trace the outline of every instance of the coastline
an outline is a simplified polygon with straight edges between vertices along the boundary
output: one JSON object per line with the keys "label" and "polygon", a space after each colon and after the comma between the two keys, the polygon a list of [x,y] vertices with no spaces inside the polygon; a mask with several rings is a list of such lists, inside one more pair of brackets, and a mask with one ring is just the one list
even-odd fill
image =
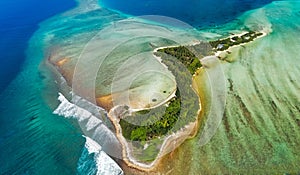
{"label": "coastline", "polygon": [[[185,141],[194,137],[195,137],[198,132],[199,126],[200,126],[199,122],[199,118],[201,111],[201,101],[199,95],[195,86],[195,76],[199,70],[197,70],[192,77],[192,83],[191,87],[193,91],[197,94],[199,103],[199,109],[197,112],[196,120],[187,124],[182,128],[178,131],[169,135],[165,138],[157,156],[154,161],[149,164],[141,163],[136,160],[130,153],[131,153],[130,147],[128,143],[124,137],[122,133],[122,129],[118,121],[118,117],[111,112],[115,112],[111,109],[108,115],[116,130],[116,135],[118,139],[122,146],[122,150],[123,160],[128,167],[133,168],[137,170],[145,172],[149,172],[156,168],[159,163],[162,159],[165,156],[173,151]],[[164,67],[168,68],[165,64],[161,63],[162,59],[154,54],[156,52],[160,49],[174,47],[178,46],[166,46],[164,47],[159,47],[153,50],[153,55]],[[173,97],[171,96],[159,105],[163,105],[169,101]],[[193,43],[196,44],[198,43]],[[174,94],[175,96],[175,91]],[[144,109],[139,109],[142,110]]]}
{"label": "coastline", "polygon": [[[197,88],[193,87],[195,80],[195,75],[197,75],[200,69],[204,69],[203,67],[199,67],[197,71],[192,75],[192,80],[193,84],[191,88],[197,94],[199,102],[199,109],[197,113],[196,122],[191,122],[187,124],[181,129],[175,133],[173,133],[165,138],[157,156],[150,164],[142,163],[138,162],[132,155],[130,155],[131,151],[130,147],[128,143],[122,134],[122,130],[121,126],[118,121],[117,117],[113,114],[115,106],[107,112],[109,119],[113,125],[115,129],[115,134],[121,145],[122,149],[122,160],[128,167],[133,168],[140,171],[148,172],[156,168],[161,159],[166,155],[172,151],[172,150],[180,145],[187,139],[193,138],[197,133],[200,125],[199,121],[199,117],[201,112],[201,103],[199,93],[197,92]],[[154,53],[161,49],[175,47],[179,46],[164,46],[166,47],[161,47],[154,49],[153,54],[154,58],[156,58],[164,67],[169,68],[161,62],[162,61],[161,57],[156,56]],[[218,57],[221,54],[226,53],[236,47],[247,44],[249,43],[243,43],[241,44],[232,46],[227,49],[223,51],[217,51],[214,55]],[[49,59],[47,59],[49,64],[55,69],[57,73],[61,75],[60,69],[57,66],[59,65],[53,65]],[[154,107],[160,106],[166,103],[175,96],[175,90],[172,95],[171,95],[163,102]],[[255,40],[262,37],[266,36],[267,34],[265,31],[262,36],[255,38]],[[240,34],[232,35],[231,37],[244,35],[244,33]],[[145,110],[143,109],[136,109],[136,111]],[[196,45],[199,43],[195,43],[192,45]],[[68,84],[65,79],[66,84]],[[205,59],[205,57],[201,59]],[[151,109],[155,107],[150,108]]]}
{"label": "coastline", "polygon": [[[116,132],[114,133],[116,136],[122,147],[122,153],[123,157],[121,161],[123,161],[127,166],[143,172],[148,172],[154,169],[158,164],[163,157],[181,144],[187,139],[194,137],[197,133],[197,129],[199,125],[198,122],[198,118],[201,111],[201,107],[200,98],[198,98],[199,102],[199,108],[198,113],[196,118],[197,120],[193,122],[187,124],[180,130],[166,137],[163,142],[162,146],[159,151],[159,153],[155,159],[151,164],[147,164],[141,163],[134,159],[130,154],[131,150],[126,140],[123,136],[121,127],[118,122],[116,118],[111,113],[115,108],[110,109],[109,111],[105,110],[109,119],[113,125]],[[53,71],[56,77],[56,82],[62,94],[67,95],[67,97],[71,89],[69,84],[60,71],[59,65],[54,64],[56,63],[51,62],[49,56],[45,62],[48,67]],[[175,98],[176,88],[173,93],[163,102],[153,107],[149,108],[150,109],[166,104],[169,100],[170,101],[174,96]],[[146,109],[138,109],[133,111],[147,110]],[[161,63],[163,66],[167,67],[165,64]],[[175,140],[179,138],[184,138],[180,140]],[[193,87],[193,91],[197,91]],[[95,106],[102,107],[97,105]]]}
{"label": "coastline", "polygon": [[[215,56],[221,59],[223,54],[227,54],[229,52],[230,54],[233,50],[233,49],[237,48],[241,46],[243,46],[249,43],[253,42],[258,39],[261,38],[262,38],[268,35],[271,32],[269,32],[262,30],[258,32],[262,33],[263,34],[257,37],[252,41],[244,43],[242,43],[237,45],[231,46],[227,49],[222,51],[216,51],[214,55],[214,56]],[[248,32],[243,32],[239,34],[235,34],[228,37],[226,38],[240,37]],[[213,56],[213,55],[209,55],[212,56]]]}
{"label": "coastline", "polygon": [[[159,154],[155,160],[150,164],[149,165],[141,164],[134,159],[134,158],[129,155],[130,150],[128,144],[122,145],[123,146],[123,156],[127,158],[123,160],[129,167],[142,171],[148,172],[156,168],[161,159],[171,151],[166,154],[163,154],[163,152],[174,145],[171,145],[173,140],[172,139],[180,138],[181,137],[185,137],[182,142],[177,145],[178,146],[183,143],[186,139],[190,139],[195,137],[197,135],[200,125],[200,119],[201,107],[200,92],[197,91],[197,87],[195,87],[197,84],[195,77],[200,71],[204,69],[204,67],[199,67],[197,71],[193,74],[192,78],[193,82],[192,88],[196,93],[198,95],[199,105],[200,109],[199,107],[198,115],[196,121],[188,124],[184,127],[184,129],[172,134],[165,139],[161,148]],[[234,48],[242,46],[252,42],[269,34],[270,33],[268,33],[264,31],[259,31],[263,34],[260,36],[256,37],[253,41],[244,43],[230,47],[227,49],[223,51],[218,51],[213,54],[215,55],[210,55],[202,58],[199,60],[204,59],[213,56],[219,57],[221,54],[231,52]],[[163,65],[167,68],[169,68],[167,66],[162,63],[162,61],[161,57],[155,55],[154,53],[161,49],[176,47],[180,46],[179,45],[177,45],[172,46],[167,46],[155,48],[153,52],[153,56]],[[237,36],[239,37],[247,33],[246,31],[238,34],[231,35],[230,38]],[[191,132],[187,136],[186,134],[187,131],[183,130],[186,129]],[[193,46],[198,44],[200,44],[196,42],[189,46]],[[121,132],[120,131],[119,136],[124,138]],[[172,137],[172,136],[176,138],[172,138]]]}
{"label": "coastline", "polygon": [[177,132],[170,135],[165,138],[157,156],[154,161],[153,161],[149,164],[141,163],[131,156],[130,153],[131,152],[130,147],[128,143],[122,134],[122,129],[118,122],[118,119],[116,119],[115,115],[110,113],[108,115],[116,130],[116,135],[118,139],[122,146],[122,153],[123,157],[122,161],[129,167],[144,172],[149,172],[156,168],[159,163],[163,157],[170,153],[187,139],[194,138],[197,133],[199,125],[199,122],[198,122],[201,110],[201,103],[200,103],[199,104],[200,108],[197,115],[198,115],[195,122],[188,123],[187,125]]}

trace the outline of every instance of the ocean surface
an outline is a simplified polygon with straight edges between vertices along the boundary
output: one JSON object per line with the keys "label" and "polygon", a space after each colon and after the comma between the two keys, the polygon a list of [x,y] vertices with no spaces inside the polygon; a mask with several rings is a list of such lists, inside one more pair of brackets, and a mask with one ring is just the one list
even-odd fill
{"label": "ocean surface", "polygon": [[[59,90],[53,74],[44,64],[51,48],[66,48],[60,52],[79,54],[84,43],[100,29],[114,21],[126,18],[130,15],[164,15],[179,19],[197,28],[203,34],[202,38],[224,35],[247,28],[259,29],[263,27],[271,28],[273,32],[266,37],[237,52],[231,59],[233,63],[224,63],[223,67],[228,85],[228,91],[225,115],[219,130],[211,142],[203,147],[199,147],[197,138],[188,141],[176,151],[172,160],[163,160],[161,171],[166,173],[174,166],[173,173],[178,174],[194,174],[198,172],[211,173],[234,172],[238,173],[250,168],[256,173],[261,174],[266,168],[273,172],[285,173],[289,172],[298,173],[297,164],[300,160],[299,150],[300,102],[299,57],[297,52],[300,48],[298,35],[300,28],[300,1],[284,1],[272,2],[267,0],[263,1],[238,0],[214,1],[193,1],[188,4],[184,0],[170,1],[158,1],[154,0],[142,1],[133,0],[123,1],[103,0],[99,3],[103,8],[95,8],[98,4],[91,1],[80,2],[82,8],[49,18],[53,15],[61,13],[75,7],[75,1],[31,1],[0,1],[0,8],[0,31],[0,139],[0,174],[89,174],[98,174],[102,159],[97,159],[89,154],[89,145],[93,144],[84,137],[76,119],[67,119],[52,113],[60,103],[57,99]],[[209,98],[203,97],[205,101],[209,102]],[[76,45],[75,50],[72,44]],[[187,160],[190,164],[186,165]]]}
{"label": "ocean surface", "polygon": [[235,19],[239,15],[246,11],[251,9],[258,8],[268,3],[272,2],[272,0],[213,0],[215,1],[207,0],[193,0],[189,1],[181,0],[166,0],[162,1],[154,0],[145,0],[141,1],[137,0],[128,0],[124,1],[120,0],[101,0],[100,3],[103,6],[128,14],[136,16],[147,15],[156,15],[167,16],[172,17],[185,22],[197,28],[208,27],[208,26],[213,27],[230,21]]}
{"label": "ocean surface", "polygon": [[21,66],[25,59],[25,51],[27,47],[28,41],[33,33],[38,29],[38,24],[42,21],[54,15],[65,11],[73,7],[77,4],[73,0],[57,1],[59,0],[41,2],[36,0],[22,1],[24,0],[8,1],[0,1],[0,34],[1,32],[0,44],[1,60],[0,65],[0,91],[3,91],[6,86],[7,86],[20,70]]}
{"label": "ocean surface", "polygon": [[[43,50],[38,50],[34,53],[28,53],[29,41],[34,32],[39,28],[39,23],[54,15],[63,12],[76,6],[76,2],[69,0],[54,0],[49,1],[27,0],[19,0],[15,1],[0,1],[0,8],[0,99],[0,161],[0,174],[74,174],[76,171],[76,165],[85,141],[81,136],[80,131],[76,130],[73,125],[53,115],[51,110],[45,100],[45,94],[42,90],[46,88],[43,82],[43,77],[39,70],[39,65],[44,57],[40,54]],[[34,42],[38,44],[39,40]]]}

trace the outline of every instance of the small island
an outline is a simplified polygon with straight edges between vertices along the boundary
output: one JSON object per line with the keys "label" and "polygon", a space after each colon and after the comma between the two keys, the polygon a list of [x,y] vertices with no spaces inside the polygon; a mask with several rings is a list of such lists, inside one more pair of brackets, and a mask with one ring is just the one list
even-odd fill
{"label": "small island", "polygon": [[[231,34],[233,35],[226,38],[209,41],[206,45],[202,43],[198,43],[193,45],[187,46],[164,47],[164,48],[157,49],[157,52],[161,52],[172,56],[176,58],[180,61],[187,67],[191,74],[195,74],[197,69],[201,67],[202,67],[202,65],[200,61],[200,59],[206,56],[216,55],[219,59],[220,57],[218,56],[222,53],[231,53],[230,49],[237,46],[240,46],[253,41],[257,39],[266,35],[266,33],[262,32],[257,32],[253,31],[249,30],[251,31],[244,32],[240,34]],[[199,55],[198,58],[195,54],[195,53]]]}
{"label": "small island", "polygon": [[248,31],[250,32],[242,33],[244,34],[234,35],[233,36],[223,39],[219,39],[214,41],[210,41],[209,43],[212,47],[214,51],[223,51],[228,49],[233,46],[244,44],[255,40],[257,38],[264,35],[264,33],[260,32]]}
{"label": "small island", "polygon": [[[222,39],[211,41],[207,43],[198,43],[193,45],[183,46],[175,46],[156,48],[153,53],[156,58],[171,71],[175,77],[177,84],[181,84],[181,88],[177,88],[175,96],[162,105],[150,110],[141,110],[133,112],[121,112],[122,114],[126,113],[126,115],[115,114],[111,114],[113,123],[119,132],[119,140],[126,142],[123,145],[125,161],[130,166],[146,171],[152,168],[160,157],[169,152],[168,145],[180,144],[189,137],[193,137],[197,132],[199,126],[198,117],[200,113],[201,107],[199,95],[192,85],[194,80],[193,76],[197,75],[198,70],[203,67],[200,60],[205,57],[213,55],[217,56],[221,53],[228,53],[232,47],[248,43],[266,34],[259,32],[249,31],[244,33],[235,35]],[[125,111],[128,110],[128,107],[124,107]],[[178,65],[178,60],[182,65]],[[140,124],[131,124],[136,122]]]}
{"label": "small island", "polygon": [[[260,32],[247,31],[241,34],[232,35],[223,39],[219,39],[207,42],[202,42],[191,45],[179,46],[156,47],[148,43],[150,52],[154,48],[153,55],[174,77],[176,82],[174,88],[166,90],[162,88],[158,93],[162,95],[165,100],[155,106],[147,105],[137,108],[121,104],[113,106],[111,102],[112,100],[112,94],[102,97],[107,104],[107,107],[101,103],[96,104],[105,109],[109,120],[120,146],[122,160],[130,167],[147,172],[154,168],[162,157],[170,153],[187,139],[195,136],[201,125],[199,117],[201,110],[200,94],[198,91],[196,76],[204,67],[201,62],[203,58],[214,55],[220,59],[223,60],[219,55],[222,53],[229,54],[232,48],[248,43],[267,34]],[[60,72],[68,81],[71,85],[65,66],[71,65],[70,58],[64,57],[54,59],[51,55],[48,59]],[[155,103],[158,99],[155,97],[150,97],[150,103]]]}
{"label": "small island", "polygon": [[[199,98],[196,92],[191,85],[193,80],[192,76],[201,66],[199,59],[187,49],[181,45],[178,50],[175,48],[170,49],[172,54],[165,53],[158,49],[154,54],[154,56],[161,59],[161,63],[167,66],[174,76],[177,83],[177,89],[174,97],[162,105],[150,110],[141,110],[122,117],[119,116],[119,124],[122,131],[122,137],[124,137],[129,144],[127,145],[133,154],[131,158],[139,162],[152,166],[155,161],[162,156],[170,152],[168,145],[181,144],[185,139],[191,135],[194,135],[197,127],[198,117],[201,107]],[[178,61],[172,56],[175,55],[183,65],[178,65]],[[180,135],[183,137],[177,139],[175,138]],[[137,125],[131,124],[133,123],[140,123]],[[186,65],[190,65],[187,70]]]}

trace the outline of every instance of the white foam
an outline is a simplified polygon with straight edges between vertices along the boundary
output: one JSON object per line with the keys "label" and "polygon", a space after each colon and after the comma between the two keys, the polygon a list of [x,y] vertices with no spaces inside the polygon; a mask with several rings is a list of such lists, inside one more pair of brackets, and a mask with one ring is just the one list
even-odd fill
{"label": "white foam", "polygon": [[77,106],[71,103],[60,93],[58,99],[61,103],[53,113],[58,115],[63,116],[67,118],[75,118],[79,121],[82,121],[91,117],[92,114],[84,109]]}
{"label": "white foam", "polygon": [[85,146],[87,149],[89,153],[90,154],[95,153],[99,153],[101,151],[102,147],[96,142],[90,138],[86,136],[82,136],[85,138],[86,138]]}
{"label": "white foam", "polygon": [[96,163],[97,167],[97,171],[96,175],[119,175],[124,174],[122,170],[103,150],[102,152],[102,147],[96,142],[90,138],[85,136],[86,140],[85,146],[89,153],[90,154],[94,153],[94,159]]}
{"label": "white foam", "polygon": [[104,152],[102,150],[100,153],[95,156],[95,160],[97,164],[97,175],[119,175],[124,174],[121,168]]}
{"label": "white foam", "polygon": [[69,101],[63,96],[60,92],[58,98],[61,103],[53,113],[68,118],[73,118],[77,120],[84,134],[88,136],[94,140],[103,147],[103,150],[110,155],[116,157],[121,158],[120,150],[121,148],[117,139],[113,131],[109,129],[108,125],[110,124],[108,119],[103,112],[106,113],[103,109],[97,106],[74,94],[73,95],[72,102],[74,98],[77,104],[74,104]]}
{"label": "white foam", "polygon": [[[112,132],[104,125],[103,125],[101,120],[95,116],[90,112],[70,102],[63,96],[60,92],[58,99],[61,103],[53,113],[68,118],[75,118],[80,122],[86,120],[88,121],[85,126],[87,131],[89,131],[97,126],[95,134],[97,134],[97,141],[102,138],[102,140],[106,140],[106,142],[113,143],[115,138]],[[112,159],[102,150],[102,146],[90,137],[84,136],[86,139],[85,147],[88,151],[89,154],[94,154],[94,160],[97,166],[97,175],[118,175],[123,174],[122,170],[113,159]],[[84,102],[84,99],[77,100],[78,101]],[[111,142],[107,141],[110,137]],[[101,136],[100,138],[99,133]]]}

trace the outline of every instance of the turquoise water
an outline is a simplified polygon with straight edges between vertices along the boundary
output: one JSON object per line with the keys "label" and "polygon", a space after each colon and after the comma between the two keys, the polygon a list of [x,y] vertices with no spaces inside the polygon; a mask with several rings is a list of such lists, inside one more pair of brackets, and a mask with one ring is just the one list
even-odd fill
{"label": "turquoise water", "polygon": [[48,83],[48,79],[43,74],[50,74],[40,71],[40,64],[44,57],[42,41],[36,40],[28,41],[34,31],[38,29],[38,23],[51,16],[75,6],[75,3],[71,1],[53,1],[49,2],[33,1],[1,1],[1,40],[1,67],[0,71],[1,75],[0,112],[0,174],[75,174],[76,170],[76,166],[84,141],[79,130],[69,122],[52,114],[53,109],[49,107],[57,104],[56,99],[53,101],[47,97],[57,94],[55,86]]}
{"label": "turquoise water", "polygon": [[[272,31],[269,35],[239,49],[227,58],[228,62],[224,61],[222,66],[227,80],[226,87],[227,87],[225,112],[220,127],[210,142],[206,145],[199,147],[200,133],[196,138],[186,142],[183,146],[178,149],[178,155],[173,157],[172,163],[167,163],[169,167],[177,167],[175,168],[164,168],[164,172],[172,171],[175,174],[180,174],[188,172],[193,175],[200,172],[206,174],[299,174],[300,171],[299,166],[300,156],[299,152],[300,138],[299,108],[300,102],[299,90],[300,85],[299,72],[299,57],[300,41],[299,37],[295,37],[299,32],[300,22],[299,13],[300,5],[299,1],[279,1],[267,5],[260,9],[249,11],[239,18],[247,26],[257,27],[262,26],[272,29]],[[236,25],[230,23],[217,30],[228,29]],[[180,165],[187,160],[191,164]],[[209,107],[204,106],[204,110],[209,111]],[[207,78],[203,78],[205,86]],[[210,98],[203,98],[210,101]],[[165,162],[170,161],[166,158]]]}
{"label": "turquoise water", "polygon": [[[234,92],[229,92],[227,105],[226,116],[219,131],[210,144],[199,149],[197,139],[187,142],[171,162],[175,174],[205,172],[238,172],[253,166],[258,166],[260,171],[264,166],[270,169],[277,165],[277,172],[297,172],[297,162],[299,162],[299,128],[296,122],[299,118],[299,76],[299,57],[297,52],[300,43],[297,37],[300,25],[299,3],[294,1],[283,3],[273,3],[261,10],[248,12],[244,17],[235,18],[243,12],[261,6],[269,1],[241,1],[226,1],[227,6],[220,6],[209,1],[202,1],[214,12],[216,6],[219,10],[217,14],[199,18],[195,15],[204,15],[204,13],[189,13],[199,9],[196,4],[192,10],[187,10],[178,9],[184,1],[172,2],[175,7],[170,9],[168,0],[164,3],[152,1],[146,1],[149,3],[127,3],[115,1],[101,2],[109,7],[136,15],[152,14],[169,15],[183,20],[197,27],[204,27],[202,38],[215,37],[210,32],[224,34],[247,27],[257,29],[261,26],[267,26],[271,24],[273,33],[260,42],[239,53],[238,61],[224,66],[227,79],[232,79],[234,87]],[[98,30],[110,24],[110,22],[126,18],[126,15],[113,12],[107,9],[101,9],[83,5],[81,8],[50,19],[44,22],[28,43],[28,48],[26,52],[26,60],[15,78],[0,95],[0,161],[0,174],[76,174],[79,165],[86,159],[93,159],[93,156],[86,156],[87,150],[83,150],[85,140],[82,136],[82,131],[75,120],[68,120],[53,114],[53,110],[58,106],[58,87],[50,70],[43,64],[43,60],[49,56],[49,52],[63,54],[79,55],[85,43],[91,39]],[[238,94],[248,108],[248,112],[239,110],[241,104],[239,100],[234,94]],[[254,134],[248,126],[254,125],[250,122],[254,122],[259,134]],[[93,162],[89,162],[86,169],[92,171],[96,166]],[[248,115],[252,116],[253,121],[243,117]],[[226,126],[230,125],[232,131],[228,132]],[[191,162],[187,167],[186,161]],[[200,9],[205,6],[199,5]],[[80,173],[85,174],[86,170]],[[240,10],[235,10],[238,6]],[[259,104],[269,104],[264,106]],[[165,168],[166,173],[169,168]]]}

